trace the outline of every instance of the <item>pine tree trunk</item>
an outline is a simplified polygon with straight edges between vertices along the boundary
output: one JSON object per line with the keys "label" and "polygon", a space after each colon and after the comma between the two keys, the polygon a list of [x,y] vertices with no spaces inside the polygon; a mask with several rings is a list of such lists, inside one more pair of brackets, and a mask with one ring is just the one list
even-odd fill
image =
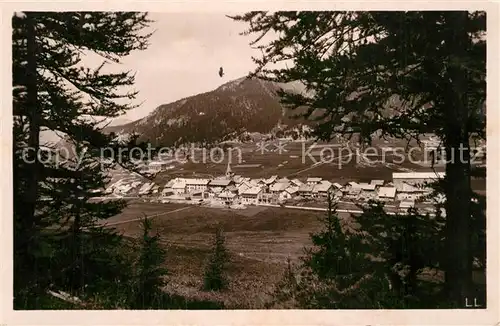
{"label": "pine tree trunk", "polygon": [[38,104],[37,73],[36,50],[36,35],[34,13],[26,13],[27,35],[27,114],[29,125],[29,133],[28,146],[30,150],[30,159],[35,162],[28,167],[28,180],[26,204],[26,215],[24,218],[29,231],[35,224],[36,205],[38,193],[39,169],[38,161],[36,160],[39,147],[40,128]]}
{"label": "pine tree trunk", "polygon": [[[446,210],[446,224],[445,229],[446,241],[445,284],[447,295],[451,303],[458,307],[463,307],[465,300],[470,292],[472,276],[472,264],[470,243],[471,199],[470,167],[469,134],[467,127],[468,112],[467,93],[467,85],[463,70],[458,66],[459,62],[450,61],[447,72],[450,82],[446,96],[448,100],[445,144],[447,158],[445,191],[447,199],[445,206]],[[467,12],[451,13],[448,18],[454,27],[450,31],[451,39],[457,58],[464,58],[467,47],[468,38],[465,28],[467,21]]]}

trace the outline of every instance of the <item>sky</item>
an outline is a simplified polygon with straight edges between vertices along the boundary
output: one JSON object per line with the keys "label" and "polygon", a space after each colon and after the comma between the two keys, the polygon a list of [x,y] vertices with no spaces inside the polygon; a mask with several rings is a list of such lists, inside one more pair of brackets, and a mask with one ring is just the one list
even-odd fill
{"label": "sky", "polygon": [[[145,116],[161,104],[166,104],[183,98],[212,90],[227,82],[244,76],[255,69],[255,65],[251,59],[252,55],[258,56],[260,51],[251,48],[249,44],[253,37],[238,35],[248,27],[244,23],[236,22],[226,17],[224,13],[151,13],[150,18],[156,21],[150,27],[157,30],[150,39],[150,45],[148,49],[134,52],[124,59],[120,69],[126,70],[130,69],[136,72],[136,83],[134,87],[140,92],[135,104],[144,103],[138,108],[127,112],[122,118],[129,120],[136,120]],[[221,78],[217,72],[222,65],[225,75]]]}

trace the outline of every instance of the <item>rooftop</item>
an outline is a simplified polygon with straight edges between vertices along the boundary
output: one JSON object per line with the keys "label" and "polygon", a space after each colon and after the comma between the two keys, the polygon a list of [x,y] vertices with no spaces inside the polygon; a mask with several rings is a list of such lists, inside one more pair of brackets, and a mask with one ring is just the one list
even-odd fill
{"label": "rooftop", "polygon": [[188,178],[184,180],[187,186],[188,185],[206,185],[208,184],[210,180],[206,179],[198,179]]}
{"label": "rooftop", "polygon": [[325,192],[329,190],[332,186],[332,183],[328,181],[323,181],[320,183],[315,185],[313,189],[313,192]]}
{"label": "rooftop", "polygon": [[362,189],[362,190],[366,190],[370,191],[375,190],[376,186],[375,184],[361,183],[357,185],[359,186],[358,187]]}
{"label": "rooftop", "polygon": [[263,190],[259,187],[251,187],[253,188],[249,188],[243,191],[241,194],[246,195],[256,195],[258,194]]}
{"label": "rooftop", "polygon": [[394,198],[396,195],[396,188],[392,187],[380,187],[378,191],[378,196],[384,198]]}
{"label": "rooftop", "polygon": [[270,178],[263,180],[265,182],[263,183],[270,184],[274,182],[278,179],[278,176],[276,175],[271,176]]}
{"label": "rooftop", "polygon": [[213,179],[208,182],[208,185],[213,186],[228,186],[231,182],[231,180],[227,179]]}
{"label": "rooftop", "polygon": [[311,185],[304,184],[299,186],[299,190],[297,191],[302,192],[313,192],[311,191],[315,188],[313,187],[315,186]]}

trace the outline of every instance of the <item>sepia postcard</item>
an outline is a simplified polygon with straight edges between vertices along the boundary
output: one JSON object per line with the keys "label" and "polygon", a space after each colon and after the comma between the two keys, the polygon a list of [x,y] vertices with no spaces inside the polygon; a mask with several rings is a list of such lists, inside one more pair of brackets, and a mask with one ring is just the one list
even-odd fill
{"label": "sepia postcard", "polygon": [[1,325],[97,324],[330,325],[494,325],[499,323],[498,172],[498,104],[499,4],[491,2],[354,2],[350,3],[300,2],[62,2],[2,3],[2,104],[1,117],[2,223]]}

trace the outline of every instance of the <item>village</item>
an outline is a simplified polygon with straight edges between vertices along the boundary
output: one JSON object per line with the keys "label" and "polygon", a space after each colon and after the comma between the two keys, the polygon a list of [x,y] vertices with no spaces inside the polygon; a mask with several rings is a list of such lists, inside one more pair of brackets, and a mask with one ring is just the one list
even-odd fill
{"label": "village", "polygon": [[394,212],[405,212],[411,207],[422,208],[427,212],[432,212],[436,202],[444,202],[444,198],[430,196],[432,189],[429,184],[444,176],[444,172],[394,172],[391,180],[374,180],[364,183],[352,181],[342,184],[324,179],[320,177],[308,177],[303,179],[282,177],[274,174],[268,178],[261,178],[255,179],[234,174],[231,169],[230,163],[228,163],[225,175],[212,178],[173,178],[162,185],[149,181],[144,182],[123,178],[109,185],[105,192],[108,198],[142,198],[165,203],[178,203],[202,205],[225,208],[242,209],[252,205],[272,205],[301,207],[315,209],[326,209],[329,195],[337,203],[342,204],[344,208],[356,209],[355,205],[366,203],[370,200],[381,201]]}

